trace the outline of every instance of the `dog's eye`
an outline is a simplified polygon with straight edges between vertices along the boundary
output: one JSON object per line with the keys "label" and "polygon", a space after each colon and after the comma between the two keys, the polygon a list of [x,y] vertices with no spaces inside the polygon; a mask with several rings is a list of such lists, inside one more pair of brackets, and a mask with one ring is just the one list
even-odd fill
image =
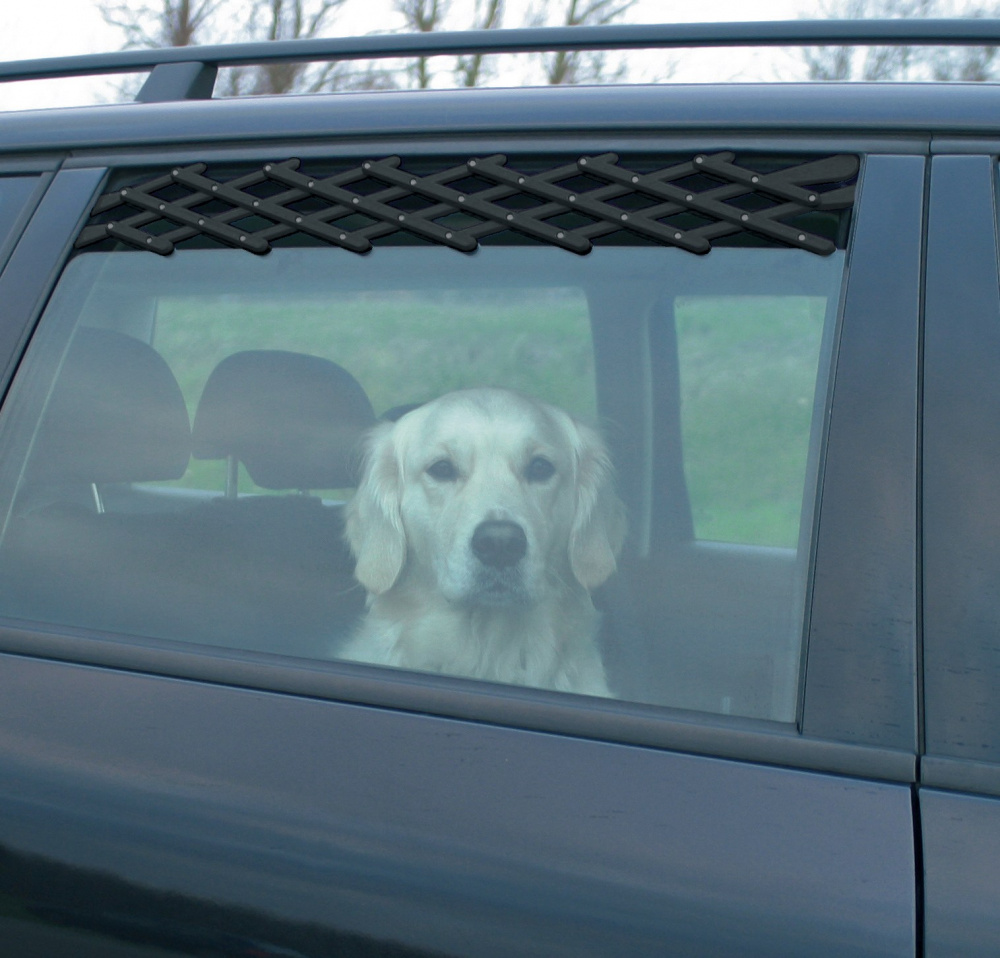
{"label": "dog's eye", "polygon": [[426,469],[427,473],[434,479],[440,482],[452,482],[458,479],[458,470],[451,460],[447,459],[442,459],[435,462]]}
{"label": "dog's eye", "polygon": [[525,478],[530,482],[538,483],[545,482],[553,476],[556,470],[552,462],[541,456],[536,456],[529,462],[525,472]]}

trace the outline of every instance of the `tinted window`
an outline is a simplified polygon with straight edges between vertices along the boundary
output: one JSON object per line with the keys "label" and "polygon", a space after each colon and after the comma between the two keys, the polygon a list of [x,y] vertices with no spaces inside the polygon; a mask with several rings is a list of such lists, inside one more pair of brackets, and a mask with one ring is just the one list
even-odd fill
{"label": "tinted window", "polygon": [[707,255],[651,244],[598,246],[586,257],[546,245],[483,245],[473,256],[431,245],[381,245],[364,258],[326,245],[275,247],[265,258],[198,242],[164,257],[106,246],[72,259],[44,316],[6,413],[2,611],[9,617],[135,636],[313,658],[351,660],[790,722],[795,716],[808,544],[827,371],[844,267],[842,248],[824,256],[762,242],[715,248]]}

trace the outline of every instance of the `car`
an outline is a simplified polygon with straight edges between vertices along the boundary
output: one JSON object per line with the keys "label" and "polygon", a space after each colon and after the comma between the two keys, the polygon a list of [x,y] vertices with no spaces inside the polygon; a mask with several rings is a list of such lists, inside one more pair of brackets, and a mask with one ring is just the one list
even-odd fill
{"label": "car", "polygon": [[[855,43],[1000,43],[1000,21],[670,25],[393,36],[145,51],[0,65],[2,80],[149,71],[136,102],[0,115],[0,860],[3,955],[757,956],[990,956],[1000,938],[1000,547],[1000,285],[997,220],[1000,89],[991,84],[720,83],[376,92],[213,99],[219,67],[278,61],[554,50]],[[477,622],[504,610],[495,645],[439,624],[460,653],[396,658],[362,642],[377,610],[403,631],[431,604]],[[593,652],[607,682],[577,683],[526,663],[552,636],[528,631],[539,603],[570,594],[590,612],[546,620]],[[479,586],[449,593],[418,538],[412,503],[418,497],[476,527],[480,543],[457,546]],[[580,570],[567,531],[545,552],[540,531],[572,517],[577,538],[599,496],[583,480],[598,473],[616,524],[599,562]],[[526,439],[520,421],[467,415],[431,442],[421,428],[455,402],[526,408],[550,409]],[[377,575],[354,565],[369,547],[399,567]],[[567,452],[551,438],[556,424],[590,438]],[[404,433],[416,459],[391,458]],[[385,470],[369,505],[358,490]],[[368,521],[381,508],[395,540]],[[398,580],[410,591],[384,612]]]}

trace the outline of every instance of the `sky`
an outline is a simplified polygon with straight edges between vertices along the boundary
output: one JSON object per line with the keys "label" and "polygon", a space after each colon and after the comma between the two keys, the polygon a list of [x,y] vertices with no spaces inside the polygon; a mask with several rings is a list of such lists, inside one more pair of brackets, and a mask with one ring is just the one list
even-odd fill
{"label": "sky", "polygon": [[[36,0],[33,4],[7,1],[0,12],[0,62],[7,61],[103,52],[122,48],[123,34],[103,21],[96,0]],[[683,0],[638,0],[625,22],[640,23],[795,19],[803,15],[817,15],[819,3],[809,0],[720,0],[695,5]],[[737,79],[750,77],[777,78],[795,68],[785,51],[729,51],[684,54],[673,75],[674,80]],[[113,86],[107,79],[0,84],[0,110],[23,109],[114,99]],[[392,24],[391,0],[348,0],[331,33],[346,35],[384,31]],[[452,12],[456,20],[473,5],[474,0],[452,0]],[[517,26],[519,7],[531,0],[508,0],[509,22]]]}

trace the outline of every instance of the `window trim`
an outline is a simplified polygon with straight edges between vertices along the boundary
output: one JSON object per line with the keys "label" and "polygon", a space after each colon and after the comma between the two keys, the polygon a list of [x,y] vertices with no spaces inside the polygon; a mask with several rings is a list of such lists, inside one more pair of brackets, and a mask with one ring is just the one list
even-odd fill
{"label": "window trim", "polygon": [[812,575],[808,588],[802,732],[808,736],[917,752],[917,549],[916,534],[918,365],[924,237],[925,158],[879,154],[865,159],[845,279],[846,287],[833,373],[813,543]]}
{"label": "window trim", "polygon": [[0,230],[0,272],[4,268],[11,255],[26,224],[30,219],[53,178],[53,173],[33,170],[18,170],[17,167],[23,164],[15,164],[13,168],[6,165],[0,165],[0,189],[4,181],[15,180],[28,187],[23,200],[4,230]]}
{"label": "window trim", "polygon": [[12,252],[0,278],[0,300],[4,305],[4,321],[0,326],[0,396],[4,396],[36,322],[71,250],[74,238],[88,215],[94,198],[107,173],[105,167],[62,171],[50,179],[45,176],[43,186],[46,190]]}
{"label": "window trim", "polygon": [[999,659],[995,647],[996,601],[984,584],[994,581],[1000,564],[989,520],[999,500],[994,484],[983,479],[996,473],[998,391],[995,386],[1000,310],[1000,275],[997,216],[1000,209],[1000,171],[996,155],[943,155],[933,158],[928,211],[934,226],[928,251],[923,420],[924,455],[921,518],[924,548],[923,589],[923,734],[922,783],[930,786],[1000,796],[1000,765],[996,745],[997,718],[988,693],[995,685]]}
{"label": "window trim", "polygon": [[294,660],[283,656],[192,646],[178,643],[39,626],[0,620],[0,652],[208,683],[470,721],[537,732],[557,734],[627,745],[899,783],[913,783],[916,773],[916,756],[902,750],[859,746],[800,736],[790,725],[572,695],[565,693],[491,684],[473,680],[409,672],[392,673],[383,668],[352,663]]}
{"label": "window trim", "polygon": [[[411,674],[396,676],[370,667],[336,663],[310,663],[273,656],[39,627],[24,623],[0,624],[0,649],[15,654],[340,701],[484,722],[647,747],[898,782],[914,782],[917,758],[909,747],[888,746],[877,734],[864,741],[868,718],[882,703],[871,702],[870,675],[854,673],[848,684],[862,699],[848,695],[852,724],[841,724],[843,710],[823,700],[822,690],[867,640],[859,631],[846,643],[836,613],[813,614],[806,667],[804,736],[791,727],[705,713],[684,713],[661,707],[582,699],[538,690],[491,687],[459,679]],[[52,268],[37,284],[31,302],[18,306],[23,320],[19,350],[68,249],[52,250],[52,236],[64,240],[75,233],[61,225],[70,217],[82,223],[89,208],[78,203],[86,186],[88,202],[103,178],[105,170],[84,169],[61,173],[44,204],[46,215],[25,234],[45,253]],[[901,223],[892,200],[871,192],[866,209],[864,184],[873,159],[868,157],[862,173],[858,234],[872,248]],[[832,595],[824,576],[858,579],[859,570],[838,568],[826,549],[850,532],[824,527],[821,513],[827,515],[837,484],[826,482],[816,520],[821,531],[814,545],[821,565],[812,590],[819,597]],[[880,179],[891,183],[902,173],[904,196],[911,201],[915,168],[922,184],[923,157],[905,155],[873,158]],[[859,346],[885,336],[884,348],[890,353],[898,349],[897,326],[913,316],[898,306],[879,328],[863,330],[858,323]],[[875,261],[861,268],[849,259],[848,309],[861,286],[885,280]],[[801,150],[798,139],[771,137],[753,142],[755,149]],[[832,421],[849,420],[836,393]],[[848,465],[852,457],[837,448],[838,463]],[[834,652],[818,658],[816,652],[830,643]],[[846,369],[839,364],[834,377],[843,383]],[[899,693],[899,674],[888,675]],[[907,264],[916,253],[907,247]]]}

